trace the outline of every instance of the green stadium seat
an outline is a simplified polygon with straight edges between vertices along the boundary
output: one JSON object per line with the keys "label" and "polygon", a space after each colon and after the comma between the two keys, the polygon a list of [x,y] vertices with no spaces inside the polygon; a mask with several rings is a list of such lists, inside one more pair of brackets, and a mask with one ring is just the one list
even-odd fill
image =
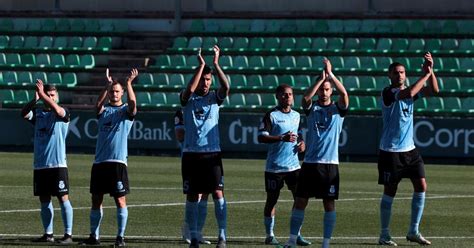
{"label": "green stadium seat", "polygon": [[331,37],[333,38],[328,38],[327,42],[327,49],[334,50],[339,50],[343,49],[344,44],[344,40],[343,38],[335,37]]}
{"label": "green stadium seat", "polygon": [[61,49],[65,49],[68,45],[68,38],[63,36],[59,36],[61,37],[55,37],[54,40],[53,44],[53,48],[63,50]]}
{"label": "green stadium seat", "polygon": [[390,51],[392,46],[392,39],[390,38],[379,38],[377,44],[376,49],[380,51]]}
{"label": "green stadium seat", "polygon": [[280,66],[286,68],[291,68],[296,67],[296,61],[294,56],[285,56],[281,58],[280,62]]}
{"label": "green stadium seat", "polygon": [[376,25],[376,21],[372,19],[364,19],[363,21],[362,19],[360,30],[363,33],[369,33],[371,34],[375,32]]}
{"label": "green stadium seat", "polygon": [[75,73],[69,72],[63,74],[63,84],[69,87],[73,87],[77,85],[77,77]]}
{"label": "green stadium seat", "polygon": [[279,48],[280,46],[280,39],[277,37],[269,37],[264,39],[264,47],[262,48],[270,50],[275,50]]}
{"label": "green stadium seat", "polygon": [[186,48],[188,43],[188,39],[185,37],[176,37],[174,40],[172,48],[177,49],[182,48]]}
{"label": "green stadium seat", "polygon": [[107,19],[101,19],[99,23],[99,31],[104,32],[114,32],[115,30],[115,29],[114,25],[113,20]]}
{"label": "green stadium seat", "polygon": [[48,49],[53,47],[53,38],[50,36],[42,36],[39,41],[38,48],[43,49]]}
{"label": "green stadium seat", "polygon": [[[421,68],[423,63],[424,63],[424,58],[420,57],[410,57],[408,58],[409,64],[408,69],[411,70],[416,70]],[[436,63],[436,57],[435,59],[435,65]]]}
{"label": "green stadium seat", "polygon": [[27,36],[25,39],[23,46],[25,48],[29,49],[33,49],[37,47],[39,42],[38,39],[38,37],[34,36]]}
{"label": "green stadium seat", "polygon": [[239,37],[234,39],[233,48],[236,49],[247,49],[249,46],[249,39],[246,37]]}
{"label": "green stadium seat", "polygon": [[460,77],[459,79],[461,88],[463,92],[464,92],[468,91],[466,92],[470,93],[474,92],[474,77]]}
{"label": "green stadium seat", "polygon": [[310,87],[311,85],[311,80],[310,76],[304,75],[297,75],[294,80],[294,87],[297,88],[302,89],[306,89]]}
{"label": "green stadium seat", "polygon": [[422,34],[424,31],[425,27],[424,23],[420,20],[413,20],[410,24],[409,28],[409,32],[412,34]]}
{"label": "green stadium seat", "polygon": [[66,64],[65,58],[64,55],[60,54],[51,54],[53,55],[49,56],[50,60],[50,65],[56,68],[60,68],[65,66]]}
{"label": "green stadium seat", "polygon": [[22,36],[12,36],[11,38],[10,36],[10,41],[9,48],[13,48],[18,49],[23,47],[24,41],[24,37]]}
{"label": "green stadium seat", "polygon": [[21,65],[21,62],[20,55],[16,53],[7,53],[6,56],[6,63],[9,64],[11,65],[9,66],[14,66]]}
{"label": "green stadium seat", "polygon": [[293,76],[291,75],[279,75],[278,78],[279,85],[284,84],[286,84],[292,87],[295,85],[295,80]]}
{"label": "green stadium seat", "polygon": [[426,103],[426,101],[422,98],[423,99],[418,99],[414,101],[414,110],[418,112],[424,112],[428,109]]}
{"label": "green stadium seat", "polygon": [[33,72],[32,74],[32,78],[34,82],[39,79],[43,81],[44,82],[48,82],[47,74],[44,72]]}
{"label": "green stadium seat", "polygon": [[280,60],[278,56],[265,56],[264,59],[264,67],[268,69],[275,68],[279,68],[280,66]]}
{"label": "green stadium seat", "polygon": [[167,96],[167,105],[171,106],[172,107],[179,107],[181,106],[180,99],[180,93],[172,92],[174,93],[167,93],[166,98]]}
{"label": "green stadium seat", "polygon": [[207,20],[204,26],[204,31],[207,32],[211,33],[215,33],[220,31],[220,27],[218,23],[216,21],[212,20]]}
{"label": "green stadium seat", "polygon": [[262,80],[262,87],[269,89],[273,89],[277,87],[279,84],[278,77],[275,75],[272,74],[268,74],[264,76]]}
{"label": "green stadium seat", "polygon": [[91,50],[97,47],[97,38],[92,36],[88,37],[86,37],[83,41],[82,48],[86,50]]}
{"label": "green stadium seat", "polygon": [[368,69],[376,69],[377,67],[376,59],[373,57],[361,56],[363,57],[359,57],[360,61],[361,68]]}
{"label": "green stadium seat", "polygon": [[250,39],[249,44],[249,49],[254,50],[258,50],[263,48],[264,46],[264,39],[260,37],[254,37]]}
{"label": "green stadium seat", "polygon": [[235,27],[234,22],[233,20],[229,20],[223,19],[225,20],[221,20],[219,24],[218,22],[219,30],[220,32],[225,33],[229,33],[234,32]]}
{"label": "green stadium seat", "polygon": [[51,63],[51,61],[49,55],[44,53],[39,53],[41,54],[36,54],[36,66],[41,67],[48,67]]}
{"label": "green stadium seat", "polygon": [[437,78],[441,93],[442,92],[459,92],[461,88],[460,82],[459,78],[455,77],[444,77],[442,78]]}
{"label": "green stadium seat", "polygon": [[0,35],[0,49],[7,48],[9,45],[9,38],[10,40],[9,36],[5,35]]}
{"label": "green stadium seat", "polygon": [[253,89],[260,89],[262,86],[262,77],[259,75],[250,75],[248,76],[247,77],[247,87],[249,87]]}
{"label": "green stadium seat", "polygon": [[332,19],[328,21],[328,32],[333,33],[343,33],[344,30],[343,21],[339,19]]}
{"label": "green stadium seat", "polygon": [[474,58],[472,57],[463,57],[465,58],[460,58],[460,68],[464,70],[468,70],[471,73],[474,68]]}
{"label": "green stadium seat", "polygon": [[3,84],[8,85],[12,85],[17,84],[18,80],[17,73],[13,71],[4,71],[3,74]]}
{"label": "green stadium seat", "polygon": [[443,110],[444,109],[445,109],[443,101],[444,100],[440,97],[429,97],[427,98],[423,98],[423,100],[425,103],[427,109],[431,111],[438,112]]}
{"label": "green stadium seat", "polygon": [[95,67],[95,59],[94,55],[90,54],[85,54],[80,56],[80,66],[81,66],[87,69],[91,69],[91,68]]}
{"label": "green stadium seat", "polygon": [[184,77],[182,74],[171,74],[169,77],[169,85],[174,88],[180,88],[185,87],[183,86],[189,82],[185,82]]}
{"label": "green stadium seat", "polygon": [[359,32],[360,28],[361,28],[362,22],[359,20],[352,20],[348,19],[350,20],[345,20],[343,23],[343,29],[345,33],[355,33]]}
{"label": "green stadium seat", "polygon": [[344,44],[344,48],[345,50],[349,50],[354,49],[354,50],[359,49],[360,45],[360,43],[359,38],[349,37],[351,38],[345,38]]}
{"label": "green stadium seat", "polygon": [[461,102],[459,98],[457,97],[443,97],[442,99],[443,101],[444,109],[448,111],[453,111],[451,110],[457,111],[455,110],[459,111],[461,108]]}
{"label": "green stadium seat", "polygon": [[409,43],[408,39],[402,38],[397,38],[392,40],[392,45],[391,49],[394,50],[407,50],[409,45]]}
{"label": "green stadium seat", "polygon": [[297,31],[297,26],[296,21],[291,19],[283,20],[280,28],[280,32],[287,33],[293,33]]}
{"label": "green stadium seat", "polygon": [[194,19],[196,20],[192,20],[191,25],[189,29],[190,32],[202,32],[204,29],[204,21],[201,19]]}
{"label": "green stadium seat", "polygon": [[311,49],[316,50],[322,49],[326,49],[328,44],[328,42],[327,38],[323,37],[312,38],[312,44]]}
{"label": "green stadium seat", "polygon": [[250,31],[256,33],[260,33],[264,32],[266,27],[265,22],[264,20],[258,19],[254,19],[256,20],[252,20],[252,22],[250,24]]}
{"label": "green stadium seat", "polygon": [[246,107],[254,108],[261,107],[262,103],[260,96],[258,93],[251,93],[249,94],[245,94],[245,99]]}
{"label": "green stadium seat", "polygon": [[372,111],[377,109],[377,102],[375,97],[373,96],[358,96],[359,100],[360,108],[363,110],[368,111]]}
{"label": "green stadium seat", "polygon": [[[453,71],[453,72],[459,69],[460,67],[460,63],[458,59],[454,57],[444,57],[446,58],[442,58],[442,69],[444,70],[448,70],[446,69]],[[436,67],[436,64],[435,65]]]}
{"label": "green stadium seat", "polygon": [[[198,60],[196,56],[197,55],[188,55],[185,59],[186,62],[185,66],[190,67],[197,67],[199,64]],[[204,58],[205,60],[205,57]]]}
{"label": "green stadium seat", "polygon": [[[42,25],[41,21],[40,21],[36,19],[37,20],[28,20],[26,24],[28,32],[29,31],[33,31],[37,32],[38,31],[42,31]],[[21,30],[23,30],[22,28]]]}
{"label": "green stadium seat", "polygon": [[313,32],[316,33],[323,33],[328,32],[329,28],[329,25],[327,20],[317,19],[318,20],[314,20],[313,25]]}
{"label": "green stadium seat", "polygon": [[251,56],[248,60],[248,66],[251,68],[262,68],[264,64],[264,61],[262,56]]}
{"label": "green stadium seat", "polygon": [[268,32],[272,33],[276,33],[280,32],[281,26],[281,22],[283,21],[277,20],[267,20],[265,24],[265,31]]}
{"label": "green stadium seat", "polygon": [[49,19],[43,19],[41,22],[41,30],[45,32],[51,32],[56,30],[56,21],[53,19]]}
{"label": "green stadium seat", "polygon": [[235,68],[242,69],[247,68],[249,67],[249,63],[247,57],[243,55],[238,55],[240,56],[236,56],[233,60],[233,64]]}
{"label": "green stadium seat", "polygon": [[435,20],[430,20],[426,23],[425,28],[425,32],[434,34],[438,34],[443,33],[442,29],[442,25],[439,20],[433,19]]}
{"label": "green stadium seat", "polygon": [[0,89],[0,100],[2,104],[8,104],[14,102],[14,95],[12,90],[6,89]]}
{"label": "green stadium seat", "polygon": [[13,19],[4,19],[0,20],[0,31],[4,32],[7,31],[13,31],[14,29],[14,24],[12,20]]}
{"label": "green stadium seat", "polygon": [[307,37],[298,37],[300,38],[296,38],[296,42],[295,47],[297,49],[310,49],[311,47],[311,42],[312,42],[311,38]]}
{"label": "green stadium seat", "polygon": [[470,50],[470,51],[474,50],[474,39],[461,39],[459,42],[459,48],[458,46],[459,51],[463,51]]}
{"label": "green stadium seat", "polygon": [[441,33],[448,34],[457,34],[458,32],[458,28],[457,21],[453,20],[445,20],[442,26]]}
{"label": "green stadium seat", "polygon": [[163,73],[153,73],[152,76],[153,80],[153,84],[161,87],[170,85],[169,84],[169,79],[167,74]]}
{"label": "green stadium seat", "polygon": [[285,37],[280,40],[280,48],[283,49],[287,49],[285,50],[291,49],[295,49],[296,45],[296,39],[292,37]]}
{"label": "green stadium seat", "polygon": [[[343,57],[337,56],[333,56],[329,58],[329,59],[332,65],[333,71],[334,69],[337,70],[343,68],[345,68],[344,63],[344,61]],[[320,63],[322,67],[323,66],[322,63],[323,60],[322,59]],[[314,59],[313,61],[313,66],[314,64]]]}
{"label": "green stadium seat", "polygon": [[71,24],[69,20],[65,18],[60,18],[62,19],[58,19],[55,30],[61,32],[70,31],[71,27],[70,28]]}
{"label": "green stadium seat", "polygon": [[96,47],[101,50],[103,51],[107,51],[111,49],[112,47],[112,38],[110,37],[100,37],[98,40],[97,45]]}
{"label": "green stadium seat", "polygon": [[[175,67],[182,67],[187,65],[186,60],[184,56],[185,55],[171,55],[170,58],[170,66]],[[196,59],[194,55],[194,60],[197,64],[197,57]],[[192,63],[189,61],[188,61],[188,62]]]}
{"label": "green stadium seat", "polygon": [[375,78],[371,76],[359,76],[359,80],[360,86],[361,89],[373,91],[376,90],[376,85]]}
{"label": "green stadium seat", "polygon": [[155,58],[155,66],[160,66],[158,67],[165,66],[170,66],[171,64],[171,60],[169,55],[160,55]]}
{"label": "green stadium seat", "polygon": [[298,19],[300,20],[296,20],[296,32],[301,33],[311,33],[313,30],[313,20],[304,20]]}
{"label": "green stadium seat", "polygon": [[246,88],[247,86],[247,80],[245,75],[239,74],[231,74],[230,77],[230,87],[234,89],[234,88],[239,89]]}
{"label": "green stadium seat", "polygon": [[348,56],[350,57],[345,57],[344,61],[344,65],[345,65],[344,69],[353,71],[353,70],[361,68],[361,65],[359,57],[355,56]]}
{"label": "green stadium seat", "polygon": [[51,72],[47,74],[48,82],[46,83],[51,84],[58,86],[62,85],[63,84],[62,77],[61,73],[57,72]]}
{"label": "green stadium seat", "polygon": [[263,93],[265,94],[260,94],[263,106],[267,106],[271,107],[276,106],[277,102],[274,94]]}
{"label": "green stadium seat", "polygon": [[153,85],[154,83],[153,75],[150,73],[140,73],[138,76],[138,85],[147,86]]}
{"label": "green stadium seat", "polygon": [[443,39],[442,41],[441,48],[439,49],[444,50],[457,50],[459,46],[459,43],[457,39]]}
{"label": "green stadium seat", "polygon": [[248,33],[250,31],[250,27],[251,21],[249,20],[240,20],[236,22],[234,22],[234,32],[239,33]]}
{"label": "green stadium seat", "polygon": [[95,19],[89,19],[85,21],[81,19],[74,19],[71,21],[70,30],[70,31],[75,32],[84,32],[82,31],[91,32],[95,32],[99,31],[100,28],[99,21]]}
{"label": "green stadium seat", "polygon": [[342,82],[345,88],[350,91],[358,90],[360,89],[360,85],[359,78],[358,76],[344,76],[342,80]]}
{"label": "green stadium seat", "polygon": [[13,98],[15,103],[20,104],[25,104],[30,101],[30,97],[28,91],[26,90],[16,90],[13,92],[14,96]]}
{"label": "green stadium seat", "polygon": [[22,65],[27,67],[31,67],[35,65],[36,64],[35,57],[33,54],[22,54],[20,55],[21,63]]}
{"label": "green stadium seat", "polygon": [[393,24],[391,32],[399,34],[404,34],[408,33],[409,29],[409,25],[407,21],[405,20],[398,20]]}
{"label": "green stadium seat", "polygon": [[393,24],[391,20],[377,20],[376,27],[375,26],[375,31],[376,33],[385,34],[393,32],[392,29],[393,28],[392,24]]}
{"label": "green stadium seat", "polygon": [[312,66],[312,64],[311,57],[307,56],[297,56],[296,59],[296,67],[301,68],[311,68]]}
{"label": "green stadium seat", "polygon": [[219,38],[218,39],[218,46],[222,49],[228,48],[232,48],[233,46],[233,38],[231,37],[221,37]]}
{"label": "green stadium seat", "polygon": [[[22,71],[17,73],[18,77],[16,84],[23,85],[28,85],[33,86],[35,82],[36,81],[33,81],[31,73],[27,71]],[[48,82],[43,82],[46,83],[50,83]]]}
{"label": "green stadium seat", "polygon": [[150,96],[150,105],[153,106],[158,107],[162,107],[166,105],[167,105],[167,97],[165,92],[152,92]]}
{"label": "green stadium seat", "polygon": [[441,46],[441,40],[439,39],[426,39],[425,42],[425,51],[429,51],[431,52],[435,51],[440,50]]}
{"label": "green stadium seat", "polygon": [[359,99],[357,96],[349,95],[349,110],[353,111],[354,110],[358,110],[360,108]]}
{"label": "green stadium seat", "polygon": [[408,48],[409,51],[416,51],[420,52],[421,51],[425,51],[425,40],[421,38],[413,38],[415,39],[411,39]]}
{"label": "green stadium seat", "polygon": [[4,53],[0,53],[0,65],[7,65],[6,56]]}
{"label": "green stadium seat", "polygon": [[70,38],[67,44],[67,48],[72,50],[76,50],[81,47],[82,47],[83,42],[83,38],[82,37],[74,36]]}
{"label": "green stadium seat", "polygon": [[245,100],[245,96],[241,93],[234,93],[229,96],[229,103],[230,107],[237,108],[241,108],[245,107],[246,103]]}
{"label": "green stadium seat", "polygon": [[204,37],[202,41],[202,48],[205,49],[210,49],[214,47],[214,46],[218,44],[218,39],[215,37]]}
{"label": "green stadium seat", "polygon": [[228,67],[226,68],[230,67],[233,67],[233,63],[232,58],[231,56],[223,55],[225,56],[221,56],[219,62],[220,65],[225,68]]}
{"label": "green stadium seat", "polygon": [[147,92],[136,92],[136,96],[137,104],[140,106],[145,106],[151,103],[151,101],[150,94]]}
{"label": "green stadium seat", "polygon": [[[323,61],[325,57],[323,56],[312,56],[311,58],[311,62],[314,69],[324,68],[323,67]],[[333,68],[335,68],[334,65],[335,64],[331,64],[333,65]],[[332,59],[331,62],[332,63]]]}
{"label": "green stadium seat", "polygon": [[65,59],[66,65],[72,68],[77,67],[80,65],[80,59],[79,55],[75,54],[70,54],[65,57]]}
{"label": "green stadium seat", "polygon": [[377,91],[382,91],[384,88],[389,86],[390,85],[390,81],[387,76],[376,76],[378,77],[374,77],[375,81],[375,87]]}
{"label": "green stadium seat", "polygon": [[376,48],[376,39],[374,38],[359,38],[360,45],[360,49],[367,50],[372,50]]}
{"label": "green stadium seat", "polygon": [[467,110],[470,112],[474,112],[474,97],[466,97],[461,100],[462,105],[462,109]]}

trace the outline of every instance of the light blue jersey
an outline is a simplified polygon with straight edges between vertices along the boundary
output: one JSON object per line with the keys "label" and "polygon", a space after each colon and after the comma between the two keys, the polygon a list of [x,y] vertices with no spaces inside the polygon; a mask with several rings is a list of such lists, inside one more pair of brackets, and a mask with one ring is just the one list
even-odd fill
{"label": "light blue jersey", "polygon": [[183,117],[185,129],[185,134],[183,152],[220,152],[220,144],[218,123],[219,119],[219,106],[224,101],[218,98],[216,91],[210,91],[206,96],[200,96],[194,93],[192,94],[187,102],[183,104]]}
{"label": "light blue jersey", "polygon": [[[279,142],[271,143],[267,144],[268,146],[266,165],[265,171],[275,173],[290,172],[301,168],[300,167],[298,156],[297,142],[285,142],[281,141]],[[263,135],[278,136],[283,135],[288,132],[291,132],[297,134],[299,130],[300,118],[300,114],[293,110],[287,113],[282,112],[280,108],[275,108],[268,112],[267,112],[263,119],[259,129],[259,135]]]}
{"label": "light blue jersey", "polygon": [[347,110],[340,109],[334,102],[327,106],[321,106],[316,102],[312,102],[308,109],[304,110],[307,116],[308,132],[306,138],[306,151],[304,161],[306,163],[316,163],[337,164],[339,163],[338,156],[338,149],[339,139],[342,128],[344,117],[347,112]]}
{"label": "light blue jersey", "polygon": [[421,97],[421,93],[413,98],[401,99],[397,99],[400,92],[400,88],[390,88],[388,87],[383,90],[381,99],[383,123],[383,129],[379,148],[384,151],[391,152],[406,152],[414,149],[415,147],[413,136],[413,119],[414,101]]}
{"label": "light blue jersey", "polygon": [[126,165],[128,156],[128,142],[127,138],[133,124],[134,116],[129,116],[127,110],[129,105],[125,104],[118,106],[113,106],[106,104],[103,111],[98,117],[98,127],[99,131],[96,146],[95,158],[94,165],[103,162],[118,162]]}
{"label": "light blue jersey", "polygon": [[65,109],[65,117],[60,117],[55,113],[51,111],[45,111],[41,109],[35,109],[28,114],[30,122],[35,125],[34,152],[34,170],[63,167],[67,167],[66,154],[66,139],[70,118],[70,113]]}

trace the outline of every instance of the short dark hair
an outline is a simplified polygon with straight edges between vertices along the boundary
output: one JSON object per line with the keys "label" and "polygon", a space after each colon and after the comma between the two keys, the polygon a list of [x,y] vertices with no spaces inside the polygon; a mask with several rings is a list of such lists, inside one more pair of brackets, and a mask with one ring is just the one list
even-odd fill
{"label": "short dark hair", "polygon": [[287,88],[292,89],[292,87],[290,85],[286,84],[281,84],[276,88],[275,93],[277,96],[279,93],[283,93]]}
{"label": "short dark hair", "polygon": [[113,87],[115,85],[120,85],[122,89],[124,88],[122,84],[118,81],[114,79],[110,85],[110,87]]}
{"label": "short dark hair", "polygon": [[403,66],[405,69],[405,65],[401,64],[403,63],[396,62],[392,62],[394,63],[390,64],[388,70],[390,74],[397,66]]}
{"label": "short dark hair", "polygon": [[51,91],[57,91],[57,89],[55,85],[50,84],[46,84],[43,86],[43,90],[45,93]]}
{"label": "short dark hair", "polygon": [[213,71],[212,68],[207,65],[205,65],[202,72],[202,75],[210,74],[211,72],[211,75]]}

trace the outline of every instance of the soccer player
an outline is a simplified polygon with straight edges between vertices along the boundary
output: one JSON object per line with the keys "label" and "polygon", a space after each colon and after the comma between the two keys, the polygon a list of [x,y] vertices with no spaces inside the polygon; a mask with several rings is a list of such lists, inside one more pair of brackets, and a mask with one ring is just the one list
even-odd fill
{"label": "soccer player", "polygon": [[[414,102],[420,98],[430,96],[439,92],[437,80],[433,70],[433,59],[430,53],[426,53],[424,56],[425,61],[422,67],[423,76],[410,86],[406,86],[406,77],[405,66],[397,62],[392,63],[389,67],[388,76],[391,82],[390,86],[383,89],[381,102],[382,108],[383,126],[378,163],[378,168],[379,174],[378,183],[384,185],[384,192],[381,199],[380,208],[381,230],[379,241],[379,245],[397,246],[390,236],[389,227],[391,215],[392,203],[397,191],[398,185],[402,178],[410,178],[413,185],[414,191],[412,198],[411,213],[411,221],[406,238],[409,241],[418,243],[422,245],[429,245],[432,243],[423,237],[419,231],[419,226],[423,211],[427,186],[424,169],[424,163],[417,149],[415,148],[413,136],[413,120]],[[428,86],[424,85],[428,80]]]}
{"label": "soccer player", "polygon": [[[61,209],[61,214],[64,226],[64,236],[56,242],[63,244],[71,244],[72,242],[73,209],[69,199],[69,188],[68,173],[66,157],[66,139],[70,117],[68,110],[58,105],[59,96],[57,90],[53,85],[43,84],[42,80],[38,79],[36,83],[36,87],[35,98],[25,105],[21,112],[22,117],[34,125],[34,189],[34,195],[39,197],[41,205],[41,218],[44,229],[44,235],[33,242],[54,242],[53,231],[53,223],[54,211],[50,196],[56,196],[59,202]],[[35,108],[36,103],[41,99],[44,104],[44,108]]]}
{"label": "soccer player", "polygon": [[[204,226],[207,215],[207,210],[208,194],[200,194],[198,202],[198,209],[197,232],[197,237],[199,244],[211,244],[210,241],[204,239],[202,235],[202,230]],[[175,132],[175,136],[181,148],[184,141],[184,137],[185,131],[184,127],[183,114],[182,110],[177,110],[174,116]],[[191,243],[191,235],[188,224],[184,221],[182,228],[182,237],[185,242],[189,244]]]}
{"label": "soccer player", "polygon": [[[298,153],[304,152],[305,148],[305,144],[300,133],[300,114],[292,109],[292,105],[294,104],[293,91],[289,85],[283,84],[276,88],[275,96],[278,101],[278,106],[266,113],[260,125],[258,139],[260,143],[269,143],[268,148],[265,172],[265,187],[267,195],[264,211],[264,222],[266,234],[265,244],[274,245],[280,244],[275,237],[273,230],[275,223],[275,206],[278,200],[281,190],[285,183],[294,197],[297,179],[299,174],[300,168]],[[298,235],[297,244],[302,246],[306,246],[312,244]]]}
{"label": "soccer player", "polygon": [[[137,112],[136,103],[136,97],[132,85],[132,81],[138,76],[138,69],[133,69],[127,79],[125,86],[127,90],[127,104],[122,102],[122,97],[124,93],[124,87],[117,81],[112,79],[109,75],[108,68],[106,72],[107,80],[105,87],[101,92],[96,103],[96,111],[98,119],[98,134],[95,157],[91,172],[90,192],[92,195],[92,205],[90,215],[90,237],[81,243],[87,245],[95,245],[100,244],[99,229],[103,215],[102,204],[104,194],[108,193],[114,198],[117,209],[117,219],[118,229],[115,246],[125,246],[124,237],[128,216],[128,210],[126,204],[126,196],[129,192],[128,172],[127,171],[128,143],[127,138]],[[105,103],[108,97],[108,104]]]}
{"label": "soccer player", "polygon": [[[304,211],[308,203],[309,197],[315,197],[318,199],[323,199],[323,205],[325,211],[323,221],[323,238],[322,248],[328,248],[329,244],[336,221],[335,200],[338,199],[339,186],[338,155],[338,144],[344,118],[347,112],[349,101],[348,95],[343,85],[333,74],[330,60],[324,59],[325,68],[321,75],[313,85],[307,89],[302,100],[302,105],[307,118],[308,132],[306,137],[307,147],[301,170],[298,179],[296,191],[295,206],[292,212],[290,224],[290,237],[287,243],[284,247],[294,247],[296,244],[296,240],[304,219]],[[331,101],[332,90],[333,83],[340,96],[337,103]],[[317,92],[318,100],[313,102],[312,98]]]}
{"label": "soccer player", "polygon": [[219,107],[227,96],[229,91],[229,83],[224,73],[219,64],[219,60],[220,50],[218,46],[213,47],[215,54],[213,62],[219,80],[220,86],[217,90],[210,90],[212,83],[212,69],[205,62],[200,53],[198,55],[199,65],[197,68],[194,76],[180,96],[183,109],[183,113],[185,129],[185,135],[183,147],[182,162],[183,192],[187,195],[185,219],[190,229],[191,235],[191,242],[190,247],[199,247],[197,226],[198,220],[198,202],[200,193],[212,193],[215,205],[215,211],[218,227],[218,242],[216,247],[221,248],[226,246],[226,204],[223,191],[224,184],[223,177],[223,171],[219,138],[218,122],[219,118]]}

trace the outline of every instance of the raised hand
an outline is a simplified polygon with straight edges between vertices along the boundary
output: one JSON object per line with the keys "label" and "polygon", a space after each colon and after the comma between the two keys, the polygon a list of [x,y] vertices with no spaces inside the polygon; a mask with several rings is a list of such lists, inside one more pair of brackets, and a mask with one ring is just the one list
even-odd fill
{"label": "raised hand", "polygon": [[200,65],[202,66],[206,64],[204,58],[202,56],[201,52],[201,48],[199,48],[197,56],[199,64]]}
{"label": "raised hand", "polygon": [[328,75],[330,75],[332,72],[332,66],[330,61],[326,58],[324,58],[323,62],[325,67],[324,68],[325,73]]}
{"label": "raised hand", "polygon": [[426,52],[428,53],[425,53],[424,58],[425,60],[422,67],[422,71],[426,73],[428,72],[428,66],[430,69],[429,71],[431,71],[433,67],[434,63],[432,56],[430,52]]}
{"label": "raised hand", "polygon": [[107,68],[106,71],[106,77],[108,84],[110,84],[114,81],[113,80],[109,73],[109,68]]}
{"label": "raised hand", "polygon": [[36,93],[35,97],[37,97],[36,100],[38,100],[43,97],[44,97],[44,85],[42,80],[41,79],[37,79],[36,84],[36,90],[35,95]]}
{"label": "raised hand", "polygon": [[214,64],[218,64],[219,59],[220,55],[220,48],[216,45],[215,44],[213,48],[214,52],[214,58],[213,62]]}
{"label": "raised hand", "polygon": [[138,76],[138,70],[135,68],[133,68],[130,73],[128,77],[127,78],[127,82],[130,83]]}

